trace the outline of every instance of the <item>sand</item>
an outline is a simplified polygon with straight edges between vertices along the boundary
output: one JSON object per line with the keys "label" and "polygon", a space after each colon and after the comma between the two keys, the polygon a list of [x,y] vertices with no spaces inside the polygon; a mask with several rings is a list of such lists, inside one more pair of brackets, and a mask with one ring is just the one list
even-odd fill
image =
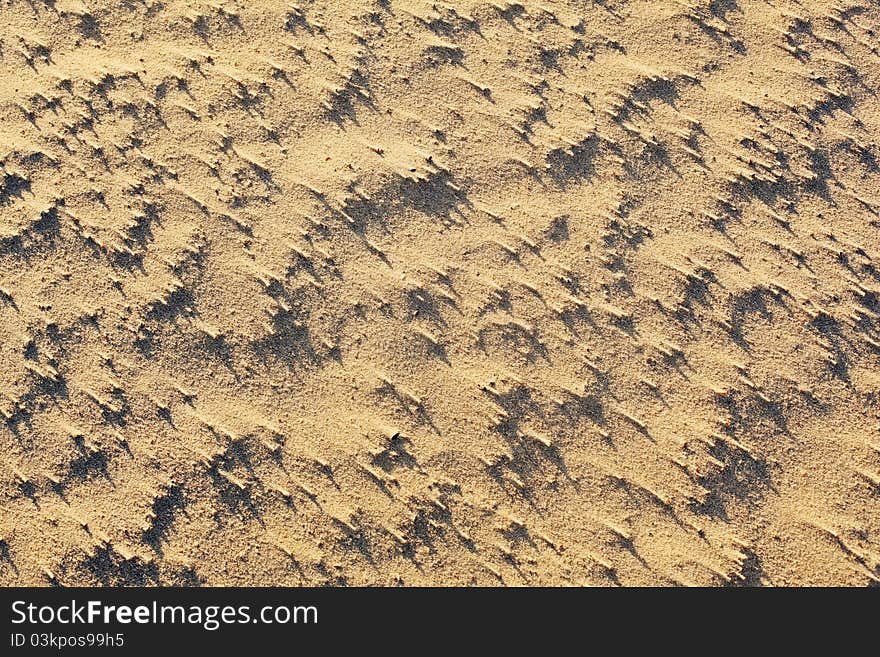
{"label": "sand", "polygon": [[877,585],[880,577],[880,8],[875,0],[651,0],[476,2],[401,0],[3,0],[0,13],[0,579],[2,585]]}

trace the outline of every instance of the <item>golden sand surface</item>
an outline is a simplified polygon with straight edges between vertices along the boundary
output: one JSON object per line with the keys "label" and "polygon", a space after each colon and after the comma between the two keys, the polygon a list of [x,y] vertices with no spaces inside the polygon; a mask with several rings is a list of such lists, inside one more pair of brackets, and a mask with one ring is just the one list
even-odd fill
{"label": "golden sand surface", "polygon": [[877,585],[880,574],[880,5],[876,0],[460,0],[2,0],[0,17],[0,582],[4,585]]}

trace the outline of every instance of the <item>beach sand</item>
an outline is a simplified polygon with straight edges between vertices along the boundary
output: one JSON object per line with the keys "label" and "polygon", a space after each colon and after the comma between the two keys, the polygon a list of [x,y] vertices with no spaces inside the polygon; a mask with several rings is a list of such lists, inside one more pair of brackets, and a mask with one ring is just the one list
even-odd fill
{"label": "beach sand", "polygon": [[878,585],[880,570],[880,8],[875,0],[555,0],[508,2],[389,0],[3,0],[0,13],[0,579],[2,585]]}

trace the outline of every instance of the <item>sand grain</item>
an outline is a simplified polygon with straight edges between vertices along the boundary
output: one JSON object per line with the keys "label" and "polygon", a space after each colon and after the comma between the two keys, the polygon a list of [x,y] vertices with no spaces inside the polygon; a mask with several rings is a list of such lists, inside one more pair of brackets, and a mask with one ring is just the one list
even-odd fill
{"label": "sand grain", "polygon": [[397,1],[4,0],[0,12],[0,578],[3,584],[576,584],[876,584],[880,579],[880,144],[880,7],[875,1],[728,0],[486,3]]}

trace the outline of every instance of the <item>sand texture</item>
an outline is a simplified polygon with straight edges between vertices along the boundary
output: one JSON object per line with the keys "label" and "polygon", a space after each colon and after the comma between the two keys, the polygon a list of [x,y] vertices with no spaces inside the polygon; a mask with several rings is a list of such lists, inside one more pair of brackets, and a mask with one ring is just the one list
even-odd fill
{"label": "sand texture", "polygon": [[415,0],[2,0],[0,24],[0,585],[877,585],[880,577],[880,6],[877,0],[551,0],[434,2]]}

